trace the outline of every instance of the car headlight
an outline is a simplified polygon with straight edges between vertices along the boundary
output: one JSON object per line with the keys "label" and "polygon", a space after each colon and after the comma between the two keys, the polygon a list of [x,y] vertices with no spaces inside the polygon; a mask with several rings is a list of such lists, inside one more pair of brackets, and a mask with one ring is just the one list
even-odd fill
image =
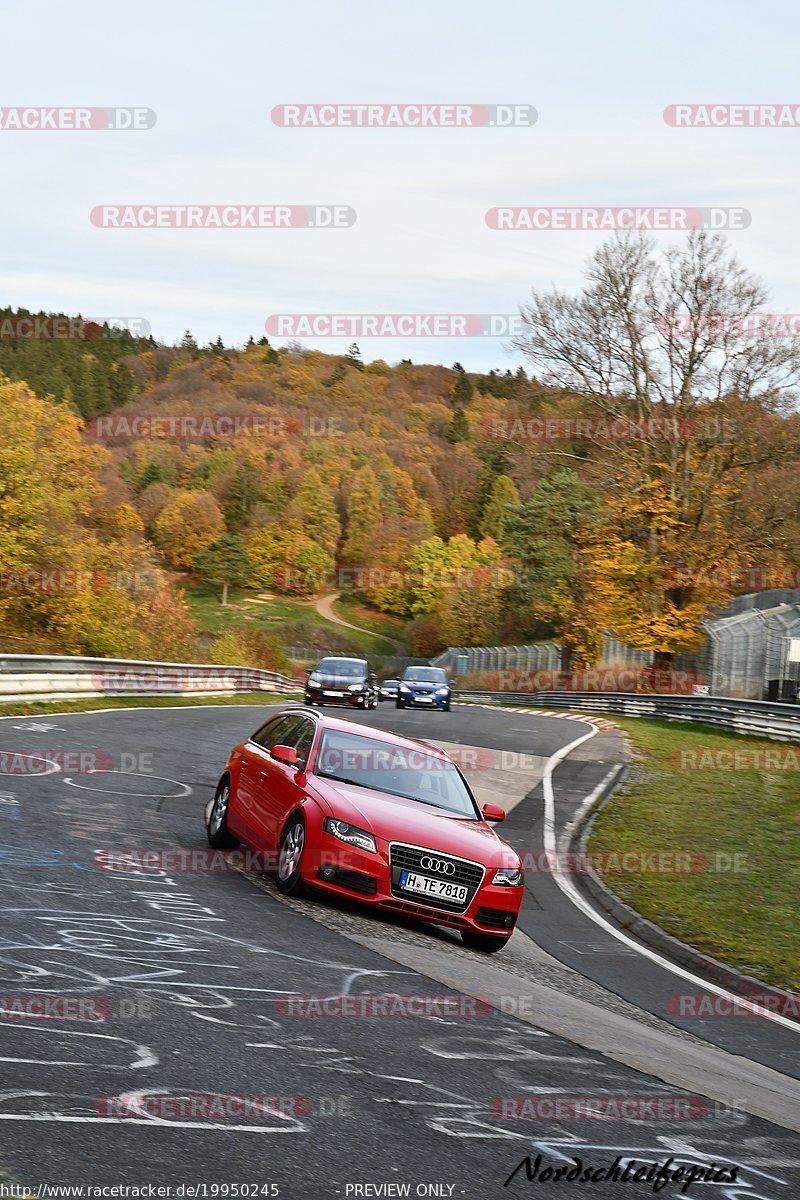
{"label": "car headlight", "polygon": [[441,687],[436,689],[436,695],[441,696],[445,696],[449,693],[449,688],[445,687]]}
{"label": "car headlight", "polygon": [[322,686],[319,682],[309,679],[307,685],[310,688],[319,688]]}
{"label": "car headlight", "polygon": [[519,869],[502,869],[495,872],[492,884],[516,887],[522,886],[524,881],[523,872]]}
{"label": "car headlight", "polygon": [[404,685],[400,685],[398,691],[407,693],[411,690],[408,686]]}
{"label": "car headlight", "polygon": [[356,684],[354,685],[348,685],[348,692],[360,692],[366,689],[364,684]]}
{"label": "car headlight", "polygon": [[324,818],[323,829],[346,843],[357,846],[372,853],[377,853],[374,836],[359,828],[337,819],[331,818]]}

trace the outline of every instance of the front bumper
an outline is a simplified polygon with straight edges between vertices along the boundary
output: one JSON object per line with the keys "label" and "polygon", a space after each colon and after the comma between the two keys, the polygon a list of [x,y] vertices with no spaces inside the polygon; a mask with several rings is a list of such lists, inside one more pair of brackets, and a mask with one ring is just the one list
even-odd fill
{"label": "front bumper", "polygon": [[349,693],[327,694],[323,688],[318,690],[305,690],[305,702],[326,705],[338,705],[350,707],[357,707],[366,697],[367,693]]}
{"label": "front bumper", "polygon": [[411,692],[409,693],[398,693],[398,700],[408,707],[415,707],[432,709],[436,708],[442,710],[446,709],[449,705],[450,699],[450,695],[439,696],[433,693],[428,694]]}
{"label": "front bumper", "polygon": [[402,843],[388,843],[376,837],[377,854],[341,842],[334,836],[321,830],[313,848],[308,842],[301,877],[311,886],[354,900],[432,923],[476,932],[508,936],[515,928],[524,888],[495,885],[491,881],[498,867],[481,868],[481,879],[470,891],[466,904],[456,904],[402,890],[399,877],[403,868],[403,854],[413,851],[463,863],[469,861],[434,850],[428,851]]}

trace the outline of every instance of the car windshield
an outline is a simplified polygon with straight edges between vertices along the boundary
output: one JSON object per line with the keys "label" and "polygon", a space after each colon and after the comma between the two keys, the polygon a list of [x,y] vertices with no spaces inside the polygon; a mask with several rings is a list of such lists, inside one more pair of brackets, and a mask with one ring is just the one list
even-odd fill
{"label": "car windshield", "polygon": [[459,818],[482,819],[462,777],[453,763],[429,753],[422,747],[398,745],[361,735],[330,729],[324,732],[315,766],[315,773],[323,777],[406,798],[444,811]]}
{"label": "car windshield", "polygon": [[364,663],[358,660],[354,660],[334,658],[325,658],[319,662],[313,673],[318,674],[325,674],[357,678],[362,677],[366,672],[366,667]]}
{"label": "car windshield", "polygon": [[392,678],[393,679],[388,679],[383,682],[382,686],[396,686],[400,680]]}
{"label": "car windshield", "polygon": [[447,685],[447,677],[446,673],[443,669],[418,667],[407,669],[403,677],[403,681],[418,682],[426,682],[435,683],[441,685]]}

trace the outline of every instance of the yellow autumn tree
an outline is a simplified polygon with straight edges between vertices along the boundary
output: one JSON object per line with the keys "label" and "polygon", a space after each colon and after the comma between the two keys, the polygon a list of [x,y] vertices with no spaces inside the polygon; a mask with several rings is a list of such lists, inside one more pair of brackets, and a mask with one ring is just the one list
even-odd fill
{"label": "yellow autumn tree", "polygon": [[142,521],[128,503],[109,503],[102,479],[110,453],[82,441],[80,421],[64,406],[36,396],[24,383],[12,383],[0,376],[0,625],[5,649],[23,652],[119,656],[130,655],[162,657],[166,646],[176,653],[192,651],[195,631],[184,602],[169,591],[142,536]]}
{"label": "yellow autumn tree", "polygon": [[179,491],[168,501],[155,520],[153,526],[153,539],[170,565],[176,568],[191,569],[199,553],[213,543],[225,530],[225,523],[220,507],[210,493],[202,491]]}

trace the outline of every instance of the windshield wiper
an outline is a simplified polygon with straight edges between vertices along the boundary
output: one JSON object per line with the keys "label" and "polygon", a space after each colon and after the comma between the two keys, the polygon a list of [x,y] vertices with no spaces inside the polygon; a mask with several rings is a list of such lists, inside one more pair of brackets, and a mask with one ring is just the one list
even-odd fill
{"label": "windshield wiper", "polygon": [[324,778],[354,786],[358,786],[372,790],[376,790],[373,786],[357,779],[342,777],[332,774],[324,772],[317,772],[317,775]]}

